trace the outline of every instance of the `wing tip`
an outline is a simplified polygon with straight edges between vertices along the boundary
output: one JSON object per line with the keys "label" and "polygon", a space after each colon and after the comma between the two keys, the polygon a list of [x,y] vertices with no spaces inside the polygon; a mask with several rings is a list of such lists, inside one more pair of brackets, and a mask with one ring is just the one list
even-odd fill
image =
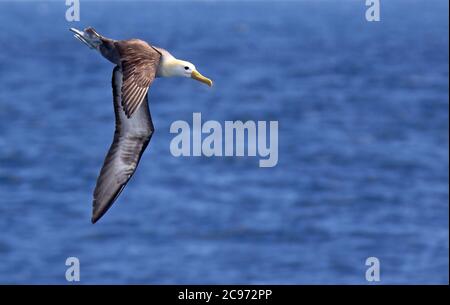
{"label": "wing tip", "polygon": [[93,212],[92,218],[91,219],[91,223],[94,224],[101,218],[103,214],[97,212]]}
{"label": "wing tip", "polygon": [[99,204],[98,199],[94,197],[93,204],[93,211],[91,220],[92,224],[95,224],[99,219],[103,217],[117,199],[125,187],[132,175],[130,175],[125,183],[120,186],[120,187],[110,200],[108,200],[106,205],[103,205]]}
{"label": "wing tip", "polygon": [[91,223],[94,224],[106,213],[107,209],[100,209],[96,203],[96,201],[94,198],[93,204],[93,208],[91,220]]}

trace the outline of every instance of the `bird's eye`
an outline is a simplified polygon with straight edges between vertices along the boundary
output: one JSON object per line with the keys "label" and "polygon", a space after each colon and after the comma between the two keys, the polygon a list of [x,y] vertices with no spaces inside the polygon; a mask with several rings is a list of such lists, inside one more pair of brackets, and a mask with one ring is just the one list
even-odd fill
{"label": "bird's eye", "polygon": [[185,70],[189,70],[189,67],[187,66],[184,67]]}

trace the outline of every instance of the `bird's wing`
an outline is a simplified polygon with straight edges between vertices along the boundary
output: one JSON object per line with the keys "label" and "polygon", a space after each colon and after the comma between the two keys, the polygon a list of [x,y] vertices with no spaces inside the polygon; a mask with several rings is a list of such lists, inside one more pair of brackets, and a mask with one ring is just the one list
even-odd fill
{"label": "bird's wing", "polygon": [[92,222],[95,223],[107,211],[117,198],[135,171],[140,159],[152,136],[154,129],[148,105],[148,99],[147,94],[144,96],[143,101],[137,109],[132,117],[128,118],[121,106],[122,101],[121,92],[123,81],[122,71],[117,65],[113,71],[112,83],[115,117],[116,124],[115,129],[114,138],[104,162],[103,166],[98,177],[94,193]]}
{"label": "bird's wing", "polygon": [[115,44],[120,56],[121,66],[123,73],[123,85],[121,89],[122,95],[122,106],[127,117],[131,117],[133,114],[139,107],[147,93],[149,87],[155,78],[161,55],[159,52],[142,40],[133,39],[131,40],[116,41]]}

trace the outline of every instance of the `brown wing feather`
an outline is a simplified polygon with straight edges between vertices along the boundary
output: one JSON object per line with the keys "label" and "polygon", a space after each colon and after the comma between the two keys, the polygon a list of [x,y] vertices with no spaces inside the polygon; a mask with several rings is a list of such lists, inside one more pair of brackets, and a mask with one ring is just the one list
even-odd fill
{"label": "brown wing feather", "polygon": [[147,94],[149,87],[155,78],[161,55],[154,49],[144,41],[136,39],[131,39],[133,40],[117,41],[114,43],[120,55],[121,61],[121,67],[123,74],[123,85],[121,90],[122,94],[122,106],[127,117],[131,117],[138,108]]}

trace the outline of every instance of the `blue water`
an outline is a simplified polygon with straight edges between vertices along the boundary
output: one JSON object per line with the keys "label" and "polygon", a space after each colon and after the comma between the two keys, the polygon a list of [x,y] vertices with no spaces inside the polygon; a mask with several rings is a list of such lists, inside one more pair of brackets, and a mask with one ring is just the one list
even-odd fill
{"label": "blue water", "polygon": [[[381,23],[366,23],[364,1],[252,2],[81,2],[81,22],[67,23],[64,2],[0,2],[0,283],[65,283],[66,257],[78,257],[81,264],[81,283],[252,283],[298,284],[313,283],[365,284],[366,258],[375,255],[381,262],[381,284],[448,283],[449,227],[449,113],[448,1],[382,1]],[[186,79],[157,79],[150,91],[150,105],[156,131],[134,177],[113,207],[95,226],[90,223],[92,191],[106,152],[112,140],[114,120],[110,84],[112,65],[74,39],[67,28],[93,25],[100,33],[113,38],[139,37],[171,51],[175,56],[192,61],[201,72],[215,80],[213,89]],[[170,154],[170,124],[177,120],[192,121],[192,112],[201,112],[204,120],[279,120],[279,162],[275,168],[259,168],[257,157],[208,158],[204,157],[176,158]]]}

